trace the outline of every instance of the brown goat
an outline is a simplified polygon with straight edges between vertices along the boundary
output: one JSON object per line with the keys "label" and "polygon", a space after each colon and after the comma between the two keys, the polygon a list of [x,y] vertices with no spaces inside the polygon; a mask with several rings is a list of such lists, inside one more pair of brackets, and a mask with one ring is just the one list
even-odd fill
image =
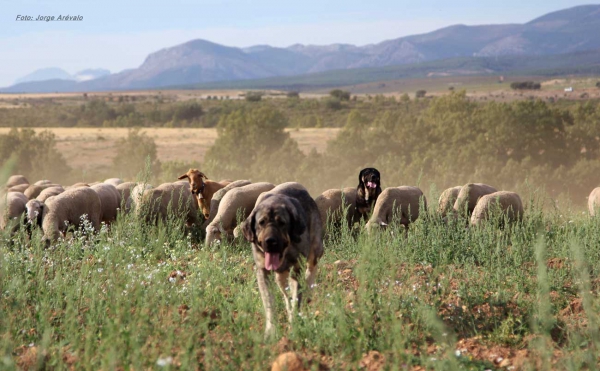
{"label": "brown goat", "polygon": [[187,178],[190,184],[190,191],[196,199],[198,203],[198,205],[202,210],[204,216],[207,220],[210,215],[210,205],[214,193],[228,185],[231,182],[227,181],[216,182],[209,180],[204,173],[196,169],[189,169],[188,172],[178,177],[179,181]]}

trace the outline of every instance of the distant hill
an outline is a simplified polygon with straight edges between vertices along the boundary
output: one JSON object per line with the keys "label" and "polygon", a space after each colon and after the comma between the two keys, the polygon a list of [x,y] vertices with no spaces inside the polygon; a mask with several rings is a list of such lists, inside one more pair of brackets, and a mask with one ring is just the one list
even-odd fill
{"label": "distant hill", "polygon": [[81,71],[80,71],[73,75],[73,78],[78,81],[86,81],[95,79],[101,77],[110,75],[110,71],[106,69],[86,69]]}
{"label": "distant hill", "polygon": [[14,84],[19,84],[26,83],[34,81],[55,80],[59,79],[68,80],[73,80],[72,76],[67,72],[59,68],[54,67],[48,68],[39,69],[31,73],[16,80]]}
{"label": "distant hill", "polygon": [[[72,75],[60,68],[46,68],[42,69],[39,69],[23,77],[16,80],[15,85],[27,84],[23,86],[30,87],[53,84],[58,84],[63,87],[68,86],[74,86],[74,84],[66,84],[63,82],[57,82],[58,80],[69,81],[86,81],[95,79],[101,77],[110,75],[110,71],[105,69],[87,69],[80,71],[73,75]],[[28,84],[33,82],[44,82],[44,84]]]}
{"label": "distant hill", "polygon": [[512,56],[490,57],[463,57],[405,65],[338,70],[295,76],[289,76],[250,80],[227,81],[176,86],[170,87],[181,89],[261,89],[294,90],[301,91],[322,88],[354,85],[372,82],[414,78],[450,76],[483,75],[528,76],[544,76],[548,77],[570,75],[600,75],[600,49],[596,50],[548,56]]}
{"label": "distant hill", "polygon": [[[550,13],[524,24],[486,25],[473,26],[455,25],[424,34],[409,36],[360,47],[347,44],[337,44],[322,46],[296,44],[286,48],[282,48],[260,45],[244,48],[229,47],[203,40],[193,40],[183,44],[160,50],[149,55],[138,68],[78,83],[70,88],[79,91],[132,89],[147,89],[173,86],[244,80],[253,80],[294,76],[333,71],[408,65],[419,70],[420,64],[443,60],[459,60],[463,58],[473,64],[492,63],[490,58],[561,55],[600,49],[600,5],[585,5]],[[50,83],[39,85],[16,85],[1,91],[30,91],[35,88],[57,91]],[[524,59],[509,59],[515,63],[527,63],[528,68],[536,69],[545,68],[543,59],[532,58],[536,66]],[[512,70],[523,70],[524,66],[512,65]],[[472,57],[483,57],[479,63]],[[357,72],[348,72],[349,77]],[[440,69],[452,69],[447,66]]]}

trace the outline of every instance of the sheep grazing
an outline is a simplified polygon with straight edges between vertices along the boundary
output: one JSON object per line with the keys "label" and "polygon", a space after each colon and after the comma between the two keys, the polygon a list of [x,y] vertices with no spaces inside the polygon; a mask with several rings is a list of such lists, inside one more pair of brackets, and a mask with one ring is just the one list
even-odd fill
{"label": "sheep grazing", "polygon": [[13,233],[17,231],[19,227],[19,223],[21,216],[26,212],[26,204],[28,201],[27,197],[23,194],[18,192],[9,192],[0,199],[0,229],[4,230],[8,228]]}
{"label": "sheep grazing", "polygon": [[453,207],[459,194],[462,187],[461,186],[457,186],[444,190],[440,196],[438,203],[438,212],[441,217],[445,217],[448,213],[453,211]]}
{"label": "sheep grazing", "polygon": [[49,183],[45,183],[43,184],[37,184],[31,185],[23,192],[28,199],[34,199],[38,197],[41,193],[44,190],[51,187],[63,187],[58,184]]}
{"label": "sheep grazing", "polygon": [[332,224],[336,226],[341,225],[343,215],[346,210],[346,219],[349,227],[360,220],[361,215],[358,213],[355,205],[356,203],[357,192],[356,188],[348,187],[343,189],[331,189],[324,192],[315,199],[320,215],[324,231],[328,225]]}
{"label": "sheep grazing", "polygon": [[[136,207],[136,212],[138,216],[144,215],[147,221],[151,221],[162,220],[164,223],[170,215],[181,216],[185,217],[186,226],[191,227],[198,224],[198,216],[197,214],[198,206],[186,184],[176,183],[164,183],[157,187],[144,190],[140,200],[141,204]],[[137,188],[137,185],[132,192],[132,197]]]}
{"label": "sheep grazing", "polygon": [[588,198],[588,206],[589,212],[592,217],[596,216],[596,211],[600,206],[600,187],[597,187],[591,192]]}
{"label": "sheep grazing", "polygon": [[41,227],[42,223],[43,212],[45,204],[45,201],[42,201],[35,199],[27,201],[26,205],[26,219],[27,223],[31,225],[35,225]]}
{"label": "sheep grazing", "polygon": [[8,187],[8,192],[15,192],[24,193],[27,188],[31,185],[27,184],[19,184],[21,185],[16,185],[9,188]]}
{"label": "sheep grazing", "polygon": [[132,208],[132,204],[131,193],[133,189],[137,184],[133,182],[125,182],[116,186],[116,188],[119,193],[121,201],[120,203],[120,207],[124,212],[129,213]]}
{"label": "sheep grazing", "polygon": [[110,184],[116,187],[124,182],[122,179],[118,178],[111,178],[104,180],[104,182],[102,183]]}
{"label": "sheep grazing", "polygon": [[191,193],[197,198],[198,205],[202,211],[205,219],[209,219],[211,202],[214,193],[228,185],[231,182],[227,181],[216,182],[209,180],[204,173],[196,169],[189,169],[187,173],[178,177],[179,180],[188,179]]}
{"label": "sheep grazing", "polygon": [[204,221],[203,228],[204,230],[214,219],[217,214],[220,203],[226,193],[230,191],[231,189],[246,186],[252,183],[248,180],[238,180],[229,184],[223,188],[214,193],[210,205],[210,209],[209,218]]}
{"label": "sheep grazing", "polygon": [[499,212],[510,222],[521,220],[524,212],[522,202],[520,197],[517,193],[506,191],[500,191],[485,195],[480,198],[471,216],[470,222],[471,226],[476,226],[489,219],[495,211]]}
{"label": "sheep grazing", "polygon": [[66,190],[61,186],[53,186],[42,190],[42,191],[35,199],[39,201],[44,202],[50,197],[55,196],[64,192]]}
{"label": "sheep grazing", "polygon": [[138,183],[138,184],[134,186],[131,190],[130,197],[130,210],[134,210],[136,209],[138,205],[140,205],[144,191],[148,190],[153,188],[153,186],[149,184],[145,183]]}
{"label": "sheep grazing", "polygon": [[470,183],[463,186],[460,191],[454,204],[453,208],[459,215],[464,215],[465,210],[467,211],[467,215],[470,216],[473,212],[479,199],[485,195],[493,193],[498,191],[494,187],[481,183]]}
{"label": "sheep grazing", "polygon": [[10,189],[12,187],[20,185],[25,185],[25,184],[29,185],[29,182],[25,176],[21,175],[14,175],[10,177],[9,178],[5,185],[6,189]]}
{"label": "sheep grazing", "polygon": [[260,195],[271,190],[276,186],[270,183],[263,182],[261,183],[254,183],[241,187],[231,189],[224,196],[219,205],[217,214],[213,220],[206,228],[206,237],[205,242],[206,246],[210,246],[214,242],[224,238],[231,239],[234,235],[234,230],[237,225],[238,210],[241,214],[242,220],[245,220],[251,213]]}
{"label": "sheep grazing", "polygon": [[54,184],[49,180],[40,180],[36,182],[32,185],[43,185],[41,186],[45,185]]}
{"label": "sheep grazing", "polygon": [[[102,208],[100,199],[97,193],[90,188],[84,187],[67,190],[59,195],[48,198],[44,204],[34,199],[34,203],[28,203],[27,207],[28,219],[41,224],[44,234],[44,239],[47,244],[57,239],[60,234],[65,234],[68,228],[72,226],[76,228],[80,226],[83,217],[88,220],[96,232],[100,227],[100,221],[102,213]],[[36,210],[32,209],[35,206],[39,208]]]}
{"label": "sheep grazing", "polygon": [[374,208],[373,213],[366,226],[368,232],[376,227],[384,227],[388,225],[392,222],[394,217],[400,217],[399,223],[408,228],[408,225],[419,217],[419,211],[420,201],[422,200],[426,211],[427,205],[426,198],[423,193],[418,187],[406,186],[391,188],[386,188],[379,196]]}
{"label": "sheep grazing", "polygon": [[96,192],[100,198],[102,209],[101,222],[108,224],[114,222],[117,218],[118,212],[121,202],[120,195],[115,186],[105,183],[101,183],[89,187]]}
{"label": "sheep grazing", "polygon": [[67,189],[83,187],[90,187],[89,183],[79,182],[67,187]]}

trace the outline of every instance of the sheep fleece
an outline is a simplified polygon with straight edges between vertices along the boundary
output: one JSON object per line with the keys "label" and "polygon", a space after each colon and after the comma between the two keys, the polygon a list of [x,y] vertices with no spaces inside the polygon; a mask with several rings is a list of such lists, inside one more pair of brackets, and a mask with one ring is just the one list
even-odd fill
{"label": "sheep fleece", "polygon": [[377,199],[372,216],[366,226],[389,224],[394,216],[397,215],[401,217],[400,223],[406,226],[411,222],[415,220],[419,217],[419,206],[420,200],[422,197],[425,208],[427,208],[427,202],[423,193],[418,187],[408,186],[402,186],[398,187],[386,188]]}
{"label": "sheep fleece", "polygon": [[214,219],[206,228],[206,244],[209,245],[215,240],[220,239],[219,235],[222,231],[226,232],[229,237],[233,234],[233,230],[237,224],[237,211],[243,209],[243,219],[246,219],[254,208],[258,198],[263,192],[267,192],[271,190],[275,187],[272,183],[262,182],[260,183],[255,183],[232,189],[226,193],[219,205],[218,212]]}
{"label": "sheep fleece", "polygon": [[95,230],[99,230],[102,211],[101,201],[97,193],[90,188],[84,187],[68,190],[56,196],[47,199],[43,217],[42,228],[44,232],[44,237],[52,240],[58,237],[59,232],[65,232],[69,224],[79,228],[82,215],[87,215],[87,218]]}
{"label": "sheep fleece", "polygon": [[521,199],[517,193],[506,191],[501,191],[486,195],[480,198],[475,208],[471,217],[471,225],[475,226],[479,224],[483,221],[489,218],[489,211],[494,205],[498,205],[503,214],[507,216],[509,222],[515,221],[521,219],[523,215],[523,207]]}
{"label": "sheep fleece", "polygon": [[214,193],[210,205],[210,214],[208,219],[204,222],[203,228],[206,228],[214,219],[217,214],[220,203],[224,196],[232,189],[245,186],[252,183],[248,180],[238,180],[229,184],[223,188]]}

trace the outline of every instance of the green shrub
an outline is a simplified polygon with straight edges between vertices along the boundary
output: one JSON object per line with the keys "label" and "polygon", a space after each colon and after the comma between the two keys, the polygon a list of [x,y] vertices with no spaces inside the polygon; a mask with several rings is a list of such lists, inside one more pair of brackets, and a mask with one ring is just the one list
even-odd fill
{"label": "green shrub", "polygon": [[249,102],[256,102],[261,101],[262,97],[263,94],[259,92],[247,92],[245,96],[245,100]]}
{"label": "green shrub", "polygon": [[286,94],[287,98],[296,99],[300,98],[300,96],[299,92],[295,91],[290,91]]}
{"label": "green shrub", "polygon": [[113,161],[113,166],[116,176],[131,179],[136,177],[140,171],[144,170],[148,161],[149,163],[151,172],[156,176],[160,173],[161,168],[161,164],[157,157],[157,148],[154,140],[137,128],[129,130],[127,137],[118,140],[116,146],[116,155]]}
{"label": "green shrub", "polygon": [[71,168],[67,165],[65,160],[61,153],[56,149],[56,144],[55,135],[49,131],[42,131],[38,133],[31,129],[12,129],[6,134],[0,135],[0,162],[0,167],[4,166],[11,157],[15,159],[13,172],[17,174],[22,174],[29,178],[32,182],[36,179],[50,179],[54,181],[63,181],[69,179]]}
{"label": "green shrub", "polygon": [[329,92],[331,97],[336,98],[341,101],[349,101],[351,96],[350,92],[341,90],[342,89],[335,89]]}
{"label": "green shrub", "polygon": [[510,84],[511,89],[516,90],[537,90],[541,89],[541,84],[536,82],[530,81],[527,81],[523,82],[514,82]]}
{"label": "green shrub", "polygon": [[325,102],[325,106],[329,109],[334,111],[342,109],[343,106],[340,99],[332,97],[328,97]]}
{"label": "green shrub", "polygon": [[289,138],[289,134],[284,131],[288,124],[286,116],[281,112],[269,107],[260,107],[258,108],[237,110],[223,117],[217,127],[219,137],[206,154],[204,167],[209,174],[216,174],[220,177],[241,179],[243,178],[281,180],[285,178],[289,179],[294,170],[302,161],[302,154],[297,147],[297,143]]}
{"label": "green shrub", "polygon": [[426,90],[417,90],[415,94],[415,97],[418,98],[422,98],[426,96]]}

